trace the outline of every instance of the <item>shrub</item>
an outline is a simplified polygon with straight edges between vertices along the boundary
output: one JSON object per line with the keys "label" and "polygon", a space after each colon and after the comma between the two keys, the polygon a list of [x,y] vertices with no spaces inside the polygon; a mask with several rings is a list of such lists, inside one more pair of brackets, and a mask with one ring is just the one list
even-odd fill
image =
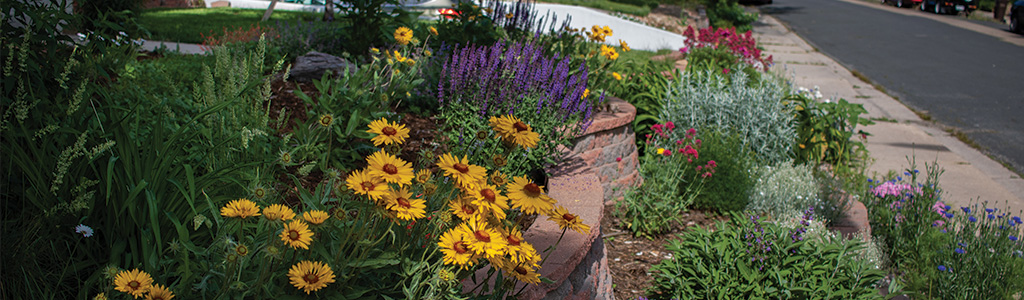
{"label": "shrub", "polygon": [[692,129],[682,140],[672,140],[665,132],[673,131],[674,123],[654,124],[656,135],[646,139],[647,147],[638,167],[640,175],[644,179],[643,186],[628,188],[623,195],[623,199],[616,204],[617,213],[628,229],[637,235],[652,236],[668,231],[680,220],[681,213],[686,211],[700,193],[704,182],[716,172],[717,163],[711,162],[699,166],[695,160],[699,157],[699,147],[696,131]]}
{"label": "shrub", "polygon": [[839,99],[836,103],[829,100],[818,102],[808,91],[787,96],[785,101],[790,101],[795,104],[798,137],[797,147],[793,148],[797,163],[805,163],[817,165],[826,163],[836,168],[850,168],[854,162],[867,158],[867,151],[863,143],[856,139],[858,135],[862,138],[866,137],[867,133],[861,130],[855,131],[858,125],[864,126],[873,124],[872,120],[860,116],[868,113],[861,104],[848,103],[845,99]]}
{"label": "shrub", "polygon": [[683,35],[687,37],[684,48],[680,50],[688,54],[687,58],[692,65],[699,65],[705,61],[711,61],[726,67],[744,63],[749,66],[738,66],[744,68],[754,68],[767,72],[773,63],[773,56],[765,57],[752,35],[749,31],[743,34],[738,34],[735,28],[705,28],[696,30],[691,26],[684,31]]}
{"label": "shrub", "polygon": [[684,73],[676,82],[670,84],[664,100],[665,104],[660,116],[662,121],[671,121],[681,127],[704,127],[709,126],[741,136],[741,144],[754,152],[756,158],[759,163],[777,163],[788,161],[796,136],[796,128],[791,108],[781,101],[784,95],[785,88],[776,78],[768,77],[759,82],[749,82],[747,74],[740,72],[732,72],[722,75],[707,70]]}
{"label": "shrub", "polygon": [[752,23],[756,21],[759,16],[755,13],[747,13],[743,7],[739,5],[737,0],[705,0],[706,12],[711,26],[715,28],[725,28],[734,27],[741,32],[749,32],[752,28]]}
{"label": "shrub", "polygon": [[738,135],[708,127],[698,130],[704,133],[704,138],[697,143],[701,146],[700,157],[696,166],[706,165],[713,160],[718,166],[715,175],[704,182],[704,187],[700,195],[695,199],[694,206],[700,209],[707,209],[720,212],[737,211],[743,210],[749,203],[751,193],[754,185],[752,153],[743,146]]}
{"label": "shrub", "polygon": [[813,167],[806,165],[794,165],[789,161],[784,163],[760,167],[753,173],[757,178],[746,209],[769,214],[774,218],[781,218],[790,214],[801,211],[809,207],[820,207],[822,200],[818,197],[819,185],[815,177]]}
{"label": "shrub", "polygon": [[882,299],[873,285],[884,277],[884,273],[874,268],[871,262],[859,256],[866,251],[864,243],[857,240],[847,240],[824,233],[814,233],[826,230],[818,222],[814,222],[808,210],[801,222],[791,227],[761,221],[755,215],[745,219],[735,215],[729,223],[718,222],[715,231],[699,227],[680,235],[678,240],[671,240],[667,248],[673,255],[652,268],[654,280],[652,290],[659,298],[692,299],[732,298],[739,299],[805,299],[828,298],[859,299]]}

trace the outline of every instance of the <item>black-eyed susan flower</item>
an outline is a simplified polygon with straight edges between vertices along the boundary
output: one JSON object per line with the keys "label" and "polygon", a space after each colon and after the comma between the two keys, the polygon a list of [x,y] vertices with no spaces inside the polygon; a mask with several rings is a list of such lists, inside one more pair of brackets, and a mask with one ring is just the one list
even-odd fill
{"label": "black-eyed susan flower", "polygon": [[539,138],[539,134],[533,131],[531,126],[523,122],[515,116],[509,115],[499,117],[491,117],[489,120],[490,125],[495,132],[503,138],[503,139],[526,148],[536,147]]}
{"label": "black-eyed susan flower", "polygon": [[108,298],[105,293],[100,293],[96,295],[95,295],[93,299],[94,300],[108,300]]}
{"label": "black-eyed susan flower", "polygon": [[569,213],[563,206],[557,206],[548,213],[548,219],[558,224],[563,231],[567,229],[576,231],[582,234],[589,234],[590,228],[588,225],[584,224],[581,218],[577,215]]}
{"label": "black-eyed susan flower", "polygon": [[631,49],[626,42],[620,39],[619,41],[620,45],[620,46],[624,52],[629,52]]}
{"label": "black-eyed susan flower", "polygon": [[413,39],[413,34],[412,30],[403,26],[396,29],[393,34],[396,42],[402,45],[406,45]]}
{"label": "black-eyed susan flower", "polygon": [[288,275],[291,284],[300,290],[304,291],[308,294],[313,291],[317,291],[325,287],[329,284],[335,282],[335,276],[331,268],[326,264],[321,262],[305,261],[300,261],[289,269]]}
{"label": "black-eyed susan flower", "polygon": [[410,184],[415,176],[411,164],[395,156],[381,150],[367,157],[368,167],[370,175],[379,177],[389,183],[394,183],[402,185],[406,185]]}
{"label": "black-eyed susan flower", "polygon": [[618,80],[622,80],[622,76],[618,73],[616,72],[612,72],[613,79],[614,78],[616,79],[614,80],[620,81]]}
{"label": "black-eyed susan flower", "polygon": [[449,209],[451,213],[456,216],[462,220],[469,220],[472,216],[476,214],[478,210],[477,206],[473,204],[473,200],[475,200],[475,197],[468,195],[456,197],[456,198],[449,201]]}
{"label": "black-eyed susan flower", "polygon": [[383,118],[379,120],[372,121],[367,132],[378,135],[371,139],[375,146],[379,146],[383,144],[399,144],[403,143],[405,139],[409,137],[410,130],[403,125],[396,122],[392,123]]}
{"label": "black-eyed susan flower", "polygon": [[417,182],[421,183],[425,183],[429,182],[432,176],[432,172],[430,170],[426,169],[421,169],[421,170],[417,172],[415,178]]}
{"label": "black-eyed susan flower", "polygon": [[503,255],[507,242],[501,234],[496,230],[490,227],[486,219],[482,217],[478,214],[473,216],[467,221],[461,224],[466,231],[470,233],[468,236],[469,244],[469,249],[473,250],[478,255],[488,258]]}
{"label": "black-eyed susan flower", "polygon": [[383,180],[370,174],[366,169],[353,171],[346,179],[347,185],[348,188],[358,194],[366,195],[376,201],[380,199],[386,193],[389,188]]}
{"label": "black-eyed susan flower", "polygon": [[321,224],[329,218],[329,213],[319,210],[308,211],[303,213],[303,219],[308,222],[312,224],[317,225]]}
{"label": "black-eyed susan flower", "polygon": [[141,297],[152,288],[153,280],[149,273],[136,269],[130,270],[132,271],[125,270],[118,273],[114,279],[115,290],[130,294],[135,298]]}
{"label": "black-eyed susan flower", "polygon": [[524,264],[520,264],[510,263],[511,269],[506,270],[507,274],[515,278],[520,281],[525,283],[536,284],[540,284],[540,274],[536,272],[535,268],[531,266]]}
{"label": "black-eyed susan flower", "polygon": [[293,219],[296,215],[292,209],[284,205],[280,204],[272,204],[263,209],[263,215],[267,220],[274,221],[280,220],[284,221]]}
{"label": "black-eyed susan flower", "polygon": [[506,166],[508,161],[507,162],[507,158],[503,155],[499,154],[496,154],[492,156],[492,161],[496,167],[500,168]]}
{"label": "black-eyed susan flower", "polygon": [[313,232],[309,230],[308,225],[299,220],[295,220],[285,224],[284,229],[280,235],[281,240],[287,245],[293,248],[297,248],[308,249],[308,246],[312,243]]}
{"label": "black-eyed susan flower", "polygon": [[612,30],[608,25],[601,27],[599,33],[607,37],[607,36],[611,36],[613,35],[613,31]]}
{"label": "black-eyed susan flower", "polygon": [[615,60],[617,59],[619,55],[615,49],[616,48],[605,45],[602,45],[601,48],[601,55],[605,57],[610,60]]}
{"label": "black-eyed susan flower", "polygon": [[535,214],[544,213],[551,210],[556,201],[552,198],[544,194],[543,187],[532,182],[525,176],[518,176],[513,178],[513,182],[507,187],[508,192],[507,194],[511,202],[513,207],[518,208],[524,213],[529,214]]}
{"label": "black-eyed susan flower", "polygon": [[442,235],[437,244],[444,256],[443,260],[445,264],[456,265],[463,269],[467,269],[476,263],[477,258],[475,254],[469,247],[469,234],[462,225],[449,230]]}
{"label": "black-eyed susan flower", "polygon": [[501,194],[499,190],[495,186],[487,185],[486,183],[482,183],[471,189],[468,189],[469,194],[474,197],[473,204],[475,205],[483,212],[489,213],[498,219],[504,219],[506,215],[505,211],[509,209],[508,198]]}
{"label": "black-eyed susan flower", "polygon": [[533,246],[524,239],[521,232],[517,228],[513,227],[507,230],[500,230],[500,232],[505,238],[507,242],[507,246],[505,249],[505,254],[509,256],[510,261],[517,264],[524,264],[537,267],[541,259]]}
{"label": "black-eyed susan flower", "polygon": [[165,286],[158,284],[154,284],[146,295],[145,300],[170,300],[176,296]]}
{"label": "black-eyed susan flower", "polygon": [[403,187],[398,190],[393,190],[383,196],[386,206],[389,211],[395,212],[398,218],[404,220],[413,220],[425,217],[426,202],[422,199],[412,199],[412,195],[409,191],[407,187]]}
{"label": "black-eyed susan flower", "polygon": [[255,216],[260,216],[260,208],[256,204],[256,203],[250,200],[242,198],[242,199],[233,200],[220,209],[221,216],[233,218],[233,217],[244,218]]}
{"label": "black-eyed susan flower", "polygon": [[486,169],[480,166],[468,164],[468,159],[465,155],[460,159],[451,155],[449,152],[439,157],[438,167],[445,171],[445,175],[454,178],[461,187],[471,187],[479,182],[486,174]]}

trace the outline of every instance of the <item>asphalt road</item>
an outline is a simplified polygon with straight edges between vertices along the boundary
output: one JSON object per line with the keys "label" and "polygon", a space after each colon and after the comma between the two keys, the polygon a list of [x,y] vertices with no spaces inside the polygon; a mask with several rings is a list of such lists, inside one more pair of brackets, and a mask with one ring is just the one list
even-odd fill
{"label": "asphalt road", "polygon": [[774,0],[774,4],[761,6],[761,12],[775,17],[819,50],[848,68],[859,72],[886,89],[888,93],[915,110],[927,113],[938,123],[957,128],[982,147],[983,151],[1008,164],[1019,173],[1024,173],[1024,47],[1008,43],[991,36],[953,26],[932,19],[894,13],[881,9],[834,0]]}

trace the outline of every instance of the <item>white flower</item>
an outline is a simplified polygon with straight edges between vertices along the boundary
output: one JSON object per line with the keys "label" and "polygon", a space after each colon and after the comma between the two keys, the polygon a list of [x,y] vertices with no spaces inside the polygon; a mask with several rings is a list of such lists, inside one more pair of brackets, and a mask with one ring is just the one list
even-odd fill
{"label": "white flower", "polygon": [[83,224],[80,224],[75,227],[75,232],[83,235],[83,237],[92,237],[94,232],[92,228]]}

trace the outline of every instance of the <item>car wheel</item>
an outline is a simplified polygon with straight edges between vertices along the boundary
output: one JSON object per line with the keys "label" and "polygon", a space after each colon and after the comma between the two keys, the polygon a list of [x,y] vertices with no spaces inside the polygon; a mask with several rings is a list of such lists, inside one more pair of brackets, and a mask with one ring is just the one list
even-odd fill
{"label": "car wheel", "polygon": [[897,0],[896,5],[896,7],[900,8],[904,7],[903,1],[901,0]]}
{"label": "car wheel", "polygon": [[920,11],[922,11],[922,12],[926,11],[926,1],[922,1],[919,6]]}
{"label": "car wheel", "polygon": [[936,14],[942,14],[942,6],[940,2],[936,2],[933,8],[933,12]]}
{"label": "car wheel", "polygon": [[1020,18],[1011,18],[1010,25],[1010,31],[1017,33],[1024,33],[1024,28],[1021,27],[1020,22]]}

